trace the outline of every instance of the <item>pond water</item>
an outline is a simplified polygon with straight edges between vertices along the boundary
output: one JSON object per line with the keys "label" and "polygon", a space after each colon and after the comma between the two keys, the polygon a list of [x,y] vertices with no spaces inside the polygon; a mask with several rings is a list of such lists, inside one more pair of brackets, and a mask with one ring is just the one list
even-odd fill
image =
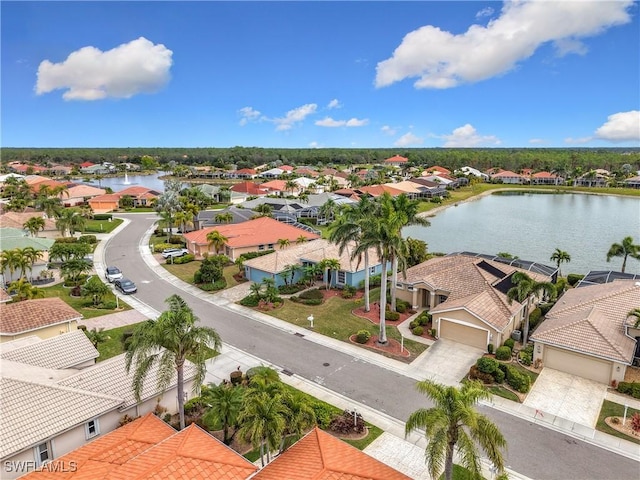
{"label": "pond water", "polygon": [[158,172],[150,175],[129,175],[128,173],[126,178],[123,176],[102,178],[99,182],[95,180],[86,183],[95,186],[99,184],[101,188],[110,187],[115,193],[131,186],[143,186],[160,192],[164,192],[164,181],[158,178],[166,174],[163,172]]}
{"label": "pond water", "polygon": [[[612,258],[610,262],[606,262],[606,255],[612,243],[620,243],[625,236],[632,236],[636,244],[640,243],[640,198],[635,198],[601,195],[571,194],[536,194],[516,192],[499,193],[447,208],[429,219],[431,227],[407,227],[403,232],[403,236],[420,239],[427,242],[429,251],[447,253],[463,251],[491,254],[506,252],[523,259],[553,265],[549,258],[557,247],[571,254],[571,263],[561,265],[562,273],[586,273],[591,270],[621,270],[622,258]],[[640,273],[640,261],[628,258],[626,273]]]}

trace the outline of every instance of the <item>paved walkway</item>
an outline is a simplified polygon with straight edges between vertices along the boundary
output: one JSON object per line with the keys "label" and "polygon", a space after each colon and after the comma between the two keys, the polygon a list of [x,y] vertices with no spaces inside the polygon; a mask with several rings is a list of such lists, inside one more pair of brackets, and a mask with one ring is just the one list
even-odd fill
{"label": "paved walkway", "polygon": [[[387,432],[364,451],[416,479],[429,478],[419,465],[424,465],[424,449],[426,445],[424,437],[414,434],[405,439],[403,422],[327,389],[321,385],[296,375],[282,374],[281,378],[285,382],[307,393],[343,409],[357,409],[365,419]],[[140,249],[145,262],[163,278],[177,288],[224,308],[235,311],[253,319],[291,333],[303,333],[306,339],[322,344],[419,381],[426,378],[423,361],[428,350],[415,361],[408,365],[347,343],[336,340],[234,303],[243,292],[239,287],[249,287],[243,284],[215,295],[205,292],[171,275],[159,265],[148,248],[148,237],[140,241]],[[485,405],[620,454],[640,462],[640,446],[636,444],[597,431],[593,428],[494,395],[490,402],[483,402]],[[206,381],[218,383],[239,367],[244,371],[252,366],[261,365],[271,366],[282,373],[283,368],[278,365],[272,365],[246,352],[224,345],[221,354],[208,364]],[[127,312],[110,315],[112,324],[119,326],[129,321],[135,323],[140,318],[156,318],[159,312],[132,297],[125,297],[126,301],[141,313],[137,317]],[[104,242],[100,242],[95,253],[96,271],[103,277]],[[523,479],[527,478],[515,472],[508,471],[511,479]],[[414,340],[421,341],[408,332],[408,322],[406,322],[407,330],[406,336]],[[494,477],[484,464],[486,478]],[[613,399],[617,404],[622,401]],[[152,229],[146,234],[151,235]]]}

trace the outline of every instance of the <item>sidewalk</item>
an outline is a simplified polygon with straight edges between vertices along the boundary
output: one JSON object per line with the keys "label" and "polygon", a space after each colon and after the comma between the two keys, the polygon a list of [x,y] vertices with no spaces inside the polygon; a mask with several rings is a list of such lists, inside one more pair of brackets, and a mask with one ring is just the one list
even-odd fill
{"label": "sidewalk", "polygon": [[[286,383],[342,409],[357,410],[368,421],[387,432],[364,450],[375,457],[414,478],[429,478],[424,468],[424,449],[426,445],[424,437],[414,434],[405,441],[404,432],[404,423],[366,405],[355,402],[314,382],[295,375],[282,374],[281,379]],[[307,339],[397,373],[421,381],[426,378],[415,366],[382,356],[368,350],[318,334],[312,331],[235,304],[236,297],[242,293],[238,288],[212,295],[182,281],[161,267],[147,245],[153,229],[149,229],[140,243],[140,252],[145,262],[162,278],[174,286],[203,300],[290,333],[300,333]],[[499,397],[494,396],[491,402],[482,403],[487,406],[565,434],[640,462],[640,445],[599,432],[595,430]],[[267,365],[283,373],[283,367],[272,365],[252,355],[224,344],[221,354],[208,364],[206,382],[218,383],[239,367],[243,371],[258,365]],[[125,300],[145,318],[156,318],[160,313],[143,303],[129,296]],[[100,242],[94,254],[95,267],[98,274],[103,275],[104,247],[109,239],[105,242]],[[125,317],[126,312],[107,316],[122,316],[106,320],[118,325],[136,317],[132,315]],[[417,338],[409,333],[407,320],[401,327],[404,335],[415,340],[433,343],[426,339]],[[510,479],[527,479],[518,473],[509,471]],[[607,394],[607,398],[618,403],[625,403],[613,394]],[[485,476],[490,479],[494,477],[485,464]],[[114,235],[129,222],[125,222],[109,236]]]}

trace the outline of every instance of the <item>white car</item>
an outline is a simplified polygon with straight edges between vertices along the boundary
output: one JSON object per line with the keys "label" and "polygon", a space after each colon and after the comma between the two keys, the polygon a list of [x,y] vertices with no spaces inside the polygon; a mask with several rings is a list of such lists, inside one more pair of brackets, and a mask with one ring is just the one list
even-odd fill
{"label": "white car", "polygon": [[164,259],[172,258],[181,257],[188,254],[188,250],[184,248],[174,248],[170,249],[167,249],[163,250],[162,255]]}
{"label": "white car", "polygon": [[122,279],[123,278],[123,274],[120,269],[114,266],[110,266],[106,268],[105,273],[105,278],[109,281],[107,282],[112,283],[116,280]]}

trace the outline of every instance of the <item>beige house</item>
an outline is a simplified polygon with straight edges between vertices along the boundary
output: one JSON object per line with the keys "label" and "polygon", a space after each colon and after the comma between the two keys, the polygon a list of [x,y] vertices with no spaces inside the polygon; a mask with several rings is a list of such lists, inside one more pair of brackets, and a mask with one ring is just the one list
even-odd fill
{"label": "beige house", "polygon": [[628,313],[635,308],[640,308],[640,282],[632,280],[617,280],[610,283],[584,286],[567,291],[547,314],[546,319],[536,330],[531,338],[534,342],[534,360],[540,359],[545,367],[551,368],[606,384],[624,379],[626,369],[640,354],[637,349],[640,329],[634,327],[633,317],[628,317]]}
{"label": "beige house", "polygon": [[59,298],[55,297],[29,300],[13,303],[0,304],[0,343],[35,335],[42,339],[46,339],[76,330],[78,320],[82,319],[82,315]]}
{"label": "beige house", "polygon": [[42,217],[44,220],[44,228],[38,232],[36,236],[38,237],[54,239],[60,237],[60,233],[56,227],[54,219],[49,218],[42,212],[31,211],[17,212],[10,211],[0,214],[0,228],[12,228],[19,229],[24,231],[24,224],[30,219],[34,217]]}
{"label": "beige house", "polygon": [[[132,374],[125,373],[124,354],[94,365],[98,353],[83,332],[77,331],[45,340],[32,337],[1,344],[0,349],[0,387],[2,394],[0,405],[0,460],[3,465],[16,465],[20,460],[33,468],[63,455],[117,428],[125,415],[133,418],[154,411],[159,404],[172,414],[177,411],[177,388],[175,375],[164,391],[157,388],[158,370],[155,366],[145,380],[140,402],[136,401],[131,388]],[[185,367],[185,393],[189,398],[192,394],[196,367],[189,362]],[[4,469],[2,478],[13,479],[27,472]]]}
{"label": "beige house", "polygon": [[60,194],[60,199],[64,207],[74,207],[80,205],[85,205],[91,199],[106,194],[106,190],[88,185],[75,185],[68,187],[66,191]]}
{"label": "beige house", "polygon": [[459,254],[455,254],[443,257],[437,257],[408,269],[406,279],[400,276],[397,285],[397,298],[410,302],[413,309],[426,308],[432,314],[433,327],[437,332],[437,337],[449,339],[485,350],[489,343],[499,347],[515,330],[521,328],[525,312],[530,311],[537,299],[531,298],[521,304],[517,302],[509,303],[506,293],[512,287],[511,276],[518,271],[524,272],[537,281],[550,281],[549,276],[478,256]]}

